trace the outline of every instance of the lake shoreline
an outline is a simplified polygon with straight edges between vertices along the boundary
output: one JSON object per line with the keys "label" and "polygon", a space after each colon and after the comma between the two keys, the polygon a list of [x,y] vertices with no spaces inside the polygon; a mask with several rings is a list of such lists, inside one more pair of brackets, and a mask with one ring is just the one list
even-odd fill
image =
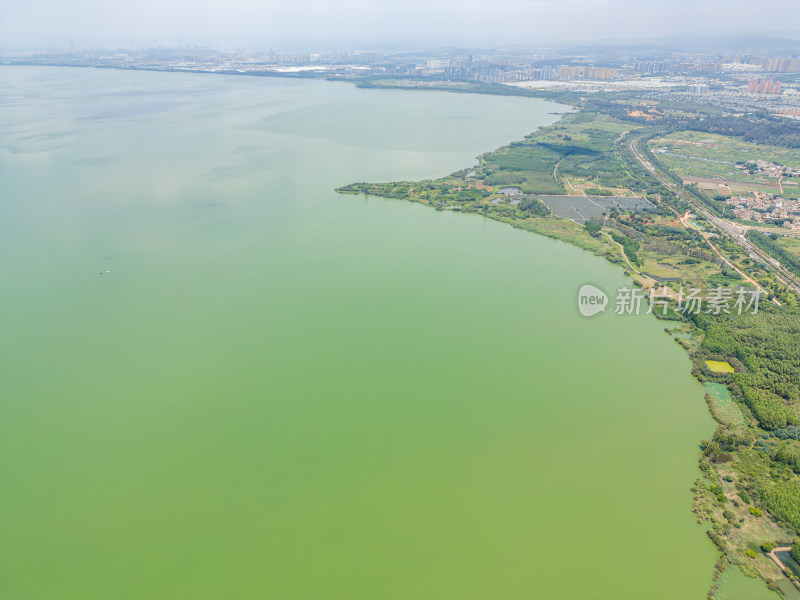
{"label": "lake shoreline", "polygon": [[[20,356],[41,356],[50,376],[40,379],[20,361],[8,384],[14,391],[33,387],[42,407],[35,415],[21,401],[8,402],[15,425],[3,434],[17,473],[5,502],[14,509],[40,490],[25,474],[50,447],[31,448],[35,430],[72,454],[63,474],[96,484],[84,463],[108,469],[99,513],[76,515],[53,534],[52,516],[23,509],[8,539],[34,540],[40,549],[73,542],[72,523],[87,542],[53,565],[46,583],[64,589],[80,581],[78,560],[92,560],[104,570],[102,516],[128,544],[116,557],[128,563],[168,552],[177,558],[173,573],[195,573],[198,557],[179,548],[197,529],[193,518],[168,519],[157,532],[148,522],[118,519],[148,477],[147,490],[172,489],[173,481],[157,478],[185,465],[199,467],[178,478],[170,498],[147,498],[134,514],[185,515],[188,489],[205,490],[190,502],[210,516],[207,541],[221,547],[238,531],[237,588],[263,580],[263,557],[284,561],[286,538],[330,554],[314,564],[320,584],[358,565],[340,589],[360,590],[364,562],[378,578],[389,575],[397,561],[381,561],[388,544],[410,570],[405,595],[424,577],[434,577],[443,594],[457,586],[513,598],[522,589],[581,598],[600,588],[621,598],[638,597],[660,564],[669,562],[683,577],[652,593],[693,598],[704,588],[712,553],[685,511],[681,481],[691,482],[695,443],[714,425],[694,400],[695,381],[685,380],[681,351],[662,345],[655,322],[578,321],[568,302],[578,275],[610,288],[629,283],[607,264],[565,247],[455,216],[444,206],[436,216],[395,203],[339,198],[329,191],[343,178],[425,177],[512,136],[526,117],[533,126],[555,120],[523,100],[430,96],[422,101],[301,83],[260,85],[181,78],[170,81],[154,76],[37,73],[6,93],[39,90],[13,104],[19,130],[55,130],[62,138],[13,140],[22,151],[47,152],[64,193],[57,206],[67,231],[31,218],[69,269],[114,259],[113,277],[86,276],[28,263],[19,275],[62,288],[70,319],[52,319],[39,303],[16,299],[20,320],[47,328],[47,345],[11,327]],[[516,222],[509,201],[466,211],[586,249],[626,269],[635,251],[569,220],[543,216]],[[574,582],[553,558],[587,534],[604,537],[606,550]],[[597,580],[617,573],[621,544],[644,530],[666,541],[644,560],[630,562],[626,582]],[[20,211],[56,203],[18,167],[5,176],[21,198]],[[73,96],[61,102],[53,124],[48,99],[78,81],[115,108]],[[315,585],[291,559],[270,576],[288,589]],[[429,572],[442,548],[485,568],[466,573],[457,561]],[[196,597],[214,597],[215,585],[232,583],[209,567]],[[78,329],[86,352],[50,354],[51,343],[74,338]],[[563,358],[585,365],[582,378],[552,378]],[[103,177],[114,180],[113,204],[97,201]],[[597,383],[615,387],[616,401],[599,406]],[[208,458],[200,465],[176,449],[172,437]],[[12,558],[19,574],[39,564],[23,553]],[[286,512],[298,526],[273,519],[293,497],[303,499]],[[125,583],[127,571],[112,580],[92,582],[94,592]],[[253,391],[300,402],[253,403]],[[69,487],[73,511],[87,505],[80,488]],[[353,524],[364,544],[339,544]],[[434,543],[422,547],[407,536],[416,527]],[[286,485],[279,489],[242,466],[251,466]],[[233,304],[242,309],[222,320],[206,318]],[[669,393],[647,387],[664,376],[673,381]],[[204,488],[208,468],[227,485]],[[88,382],[87,394],[71,395],[69,382]],[[132,378],[142,371],[155,375],[144,388]],[[112,154],[119,158],[96,170],[91,163]],[[153,556],[151,538],[170,536]],[[408,384],[385,385],[404,370]],[[402,125],[384,126],[385,114],[395,114]],[[135,454],[128,450],[145,436],[150,442]],[[278,535],[249,536],[255,525]],[[45,393],[51,379],[66,395]],[[8,165],[21,165],[23,155],[8,154]],[[559,504],[539,485],[555,486]],[[188,132],[200,132],[194,145],[184,143]],[[236,514],[216,511],[234,501]],[[161,342],[141,353],[147,339]],[[144,565],[141,582],[154,575]]]}
{"label": "lake shoreline", "polygon": [[[435,209],[475,214],[567,243],[601,257],[622,269],[625,276],[631,278],[633,285],[645,290],[658,287],[661,283],[657,278],[637,269],[629,261],[624,248],[617,238],[589,235],[585,226],[563,217],[541,214],[525,214],[507,207],[509,197],[504,197],[505,188],[498,193],[498,185],[483,187],[477,183],[473,186],[464,177],[464,173],[479,171],[487,164],[486,156],[501,155],[505,149],[520,142],[514,142],[510,145],[480,155],[478,167],[470,167],[438,180],[379,184],[357,183],[338,188],[336,192],[405,200],[422,204]],[[692,378],[700,382],[734,373],[735,369],[722,359],[702,361],[695,354],[702,341],[703,331],[673,311],[668,319],[653,311],[658,320],[665,320],[681,327],[664,329],[688,352]],[[727,560],[719,538],[708,533],[720,552],[714,573],[714,579],[709,594],[714,595],[718,588],[717,581],[725,568],[742,567],[743,573],[749,577],[759,577],[775,591],[775,573],[770,573],[763,563],[757,569],[740,562],[738,557]],[[697,519],[699,524],[708,518],[713,524],[717,523],[703,507],[701,499],[705,497],[703,480],[709,476],[715,462],[707,463],[707,449],[699,457],[698,479],[692,490],[694,501],[692,512],[705,515]],[[710,417],[724,425],[713,401],[707,399]],[[460,202],[454,199],[463,194],[463,190],[484,192],[482,196],[477,195]],[[557,127],[570,113],[566,110],[556,125],[543,127],[539,130]],[[773,535],[785,538],[790,535],[777,530]],[[536,131],[526,136],[526,141],[535,139]],[[681,333],[673,337],[671,333],[679,329]],[[718,464],[730,462],[734,457],[728,458]],[[552,176],[558,182],[555,169]],[[711,488],[715,478],[709,478]],[[685,334],[689,334],[689,339],[682,339]]]}

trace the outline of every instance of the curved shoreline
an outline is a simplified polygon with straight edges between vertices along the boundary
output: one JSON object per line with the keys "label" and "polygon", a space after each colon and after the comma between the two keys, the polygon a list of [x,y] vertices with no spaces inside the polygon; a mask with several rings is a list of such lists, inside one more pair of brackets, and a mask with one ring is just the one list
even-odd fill
{"label": "curved shoreline", "polygon": [[[626,272],[640,288],[658,283],[644,278],[629,259],[624,247],[604,231],[606,235],[599,239],[585,234],[584,228],[567,219],[549,216],[527,216],[504,208],[502,197],[499,201],[500,207],[491,199],[496,190],[489,187],[489,195],[484,197],[482,207],[479,199],[460,204],[452,199],[465,188],[483,189],[477,183],[473,186],[459,182],[459,171],[448,177],[433,181],[397,182],[382,184],[354,184],[336,190],[343,193],[361,193],[422,203],[439,210],[459,210],[463,212],[475,212],[491,219],[501,221],[516,227],[558,239],[592,252],[625,269],[626,264],[631,270]],[[774,589],[775,583],[763,567],[760,559],[747,563],[749,555],[742,546],[727,548],[726,533],[720,534],[730,526],[726,520],[720,521],[722,510],[716,503],[717,495],[739,507],[739,491],[729,483],[730,479],[726,473],[726,482],[716,472],[718,468],[714,466],[713,454],[708,455],[708,449],[713,443],[705,440],[701,445],[704,451],[699,460],[699,477],[693,489],[695,493],[695,512],[702,517],[697,522],[710,521],[713,527],[708,535],[721,553],[710,594],[715,594],[717,587],[717,578],[726,565],[746,567],[744,572],[750,576],[757,574]],[[724,379],[728,374],[704,373],[701,365],[695,355],[703,346],[697,339],[688,342],[675,338],[687,351],[693,362],[692,376],[702,383],[710,378]],[[786,540],[791,534],[782,529],[783,525],[752,511],[749,515],[745,512],[742,520],[767,519],[762,523],[771,523],[768,531],[779,539]],[[502,156],[517,144],[525,145],[533,142],[540,131],[525,137],[525,142],[517,142],[480,156],[480,165],[471,171],[480,170],[488,163],[486,157]],[[740,274],[744,280],[753,282],[757,288],[763,290],[762,286],[721,254],[719,249],[703,235],[703,240],[722,260],[723,265],[727,265]],[[437,186],[450,186],[450,192],[445,191],[440,194],[441,200],[416,193],[418,188],[435,190]],[[556,178],[556,170],[561,163],[560,159],[548,174],[551,180]],[[752,451],[755,432],[748,432],[748,446]],[[626,130],[617,141],[627,146]],[[717,416],[709,403],[709,412],[716,421]],[[706,330],[697,328],[701,339]],[[718,486],[725,494],[711,491]],[[781,308],[781,303],[773,298],[774,305]],[[609,244],[613,244],[615,252],[609,252]],[[698,325],[689,321],[689,326],[694,329]],[[684,317],[679,321],[685,325],[688,320]],[[729,377],[724,385],[729,385]],[[670,205],[673,214],[677,214]],[[781,572],[787,573],[782,567]]]}

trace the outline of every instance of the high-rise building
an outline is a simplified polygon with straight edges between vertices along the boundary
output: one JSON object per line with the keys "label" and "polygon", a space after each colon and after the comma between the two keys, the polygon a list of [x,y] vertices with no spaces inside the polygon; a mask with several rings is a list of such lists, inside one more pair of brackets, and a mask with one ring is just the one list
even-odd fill
{"label": "high-rise building", "polygon": [[773,81],[773,79],[766,79],[762,80],[756,79],[749,80],[748,91],[752,93],[765,94],[780,94],[782,85],[780,81]]}
{"label": "high-rise building", "polygon": [[688,85],[687,90],[692,93],[697,94],[706,94],[709,90],[709,86],[706,84],[699,83],[693,84]]}
{"label": "high-rise building", "polygon": [[603,80],[610,79],[616,76],[616,69],[611,68],[597,67],[588,67],[584,69],[584,77],[588,79],[596,79]]}
{"label": "high-rise building", "polygon": [[576,66],[572,67],[563,65],[558,68],[558,78],[562,80],[567,80],[576,79],[582,77],[584,72],[584,67],[580,66]]}
{"label": "high-rise building", "polygon": [[773,58],[768,58],[762,61],[763,66],[765,71],[770,72],[782,72],[786,73],[791,72],[800,72],[800,58],[793,57],[785,58],[771,57]]}
{"label": "high-rise building", "polygon": [[643,74],[650,74],[662,72],[666,70],[666,64],[662,62],[650,61],[646,62],[634,62],[634,68],[635,72]]}

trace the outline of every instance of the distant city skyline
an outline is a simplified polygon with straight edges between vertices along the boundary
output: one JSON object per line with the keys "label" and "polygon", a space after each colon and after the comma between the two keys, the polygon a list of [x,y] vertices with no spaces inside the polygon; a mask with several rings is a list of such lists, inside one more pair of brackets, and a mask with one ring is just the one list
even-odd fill
{"label": "distant city skyline", "polygon": [[767,0],[756,3],[740,0],[677,0],[667,3],[650,0],[530,0],[460,0],[345,0],[341,1],[303,0],[287,1],[217,0],[105,1],[97,0],[0,0],[0,45],[55,44],[237,44],[257,45],[302,44],[308,47],[355,45],[370,46],[406,43],[424,46],[465,45],[480,47],[512,45],[540,46],[582,42],[591,43],[615,40],[643,40],[681,34],[716,35],[764,35],[794,39],[800,37],[786,26],[800,17],[800,3],[789,0]]}

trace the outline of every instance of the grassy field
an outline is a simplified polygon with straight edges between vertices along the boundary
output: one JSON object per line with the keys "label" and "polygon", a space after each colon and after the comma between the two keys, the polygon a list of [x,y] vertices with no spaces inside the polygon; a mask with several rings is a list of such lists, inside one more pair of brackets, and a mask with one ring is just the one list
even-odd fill
{"label": "grassy field", "polygon": [[751,175],[747,171],[734,167],[737,162],[759,159],[789,167],[800,168],[800,150],[745,142],[738,138],[695,131],[681,131],[651,140],[650,149],[678,175],[686,180],[697,181],[700,188],[725,194],[759,191],[783,195],[788,198],[796,198],[800,192],[800,187],[797,180],[785,177],[780,185],[777,178],[756,173]]}
{"label": "grassy field", "polygon": [[594,112],[580,112],[566,115],[555,125],[529,135],[523,140],[482,156],[479,170],[486,183],[491,185],[513,183],[521,186],[522,193],[556,195],[576,192],[575,186],[597,190],[612,189],[613,195],[630,195],[629,190],[622,184],[628,176],[622,163],[614,151],[613,144],[624,131],[631,129],[630,125],[616,121],[605,115]]}
{"label": "grassy field", "polygon": [[666,147],[671,151],[693,157],[723,161],[733,162],[759,159],[795,168],[800,168],[800,149],[792,149],[775,146],[753,144],[734,137],[695,131],[680,131],[661,137],[655,138],[650,142],[653,148]]}
{"label": "grassy field", "polygon": [[[661,252],[644,249],[638,253],[644,262],[640,270],[665,281],[670,281],[670,286],[677,291],[682,285],[686,288],[703,288],[710,284],[714,279],[721,276],[720,267],[711,262],[702,260],[696,262],[687,255],[683,254],[665,255]],[[672,282],[673,278],[679,281]]]}
{"label": "grassy field", "polygon": [[787,251],[800,258],[800,238],[798,237],[783,236],[778,239],[779,244],[787,250]]}

